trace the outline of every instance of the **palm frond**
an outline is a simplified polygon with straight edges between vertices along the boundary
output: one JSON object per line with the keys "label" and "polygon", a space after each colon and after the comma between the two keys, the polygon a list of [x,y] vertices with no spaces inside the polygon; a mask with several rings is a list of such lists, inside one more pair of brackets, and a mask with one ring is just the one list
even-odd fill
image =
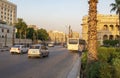
{"label": "palm frond", "polygon": [[[118,12],[118,4],[116,3],[112,3],[109,5],[113,8],[110,10],[110,12],[115,11],[116,11],[116,15]],[[117,0],[114,1],[117,2]]]}
{"label": "palm frond", "polygon": [[112,7],[115,7],[116,5],[117,4],[113,3],[109,5]]}
{"label": "palm frond", "polygon": [[117,9],[117,7],[113,7],[110,12],[118,10]]}

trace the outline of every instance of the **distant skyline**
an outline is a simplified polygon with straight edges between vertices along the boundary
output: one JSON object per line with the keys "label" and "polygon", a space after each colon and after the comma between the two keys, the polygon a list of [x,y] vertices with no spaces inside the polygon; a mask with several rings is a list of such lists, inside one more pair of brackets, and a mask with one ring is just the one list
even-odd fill
{"label": "distant skyline", "polygon": [[[17,17],[19,18],[23,18],[25,22],[29,25],[36,25],[40,28],[43,28],[49,31],[50,30],[56,30],[61,31],[67,33],[68,31],[68,26],[71,25],[71,27],[73,30],[74,31],[81,33],[81,31],[82,17],[88,14],[88,0],[8,0],[11,2],[15,3],[17,6]],[[112,7],[110,7],[110,4],[115,2],[113,1],[115,0],[99,0],[98,5],[98,14],[115,14],[115,12],[110,13],[110,11]]]}

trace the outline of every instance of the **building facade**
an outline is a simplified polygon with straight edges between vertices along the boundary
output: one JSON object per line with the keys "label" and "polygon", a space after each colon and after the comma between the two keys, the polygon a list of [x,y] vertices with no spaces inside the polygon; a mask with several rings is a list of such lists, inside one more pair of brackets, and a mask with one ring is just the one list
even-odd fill
{"label": "building facade", "polygon": [[[13,46],[13,43],[16,44],[32,44],[32,40],[30,39],[18,39],[16,38],[15,29],[13,26],[10,26],[6,24],[0,22],[0,48],[5,47],[3,46],[8,46],[9,47]],[[14,39],[14,42],[13,41]],[[21,40],[21,43],[20,42]]]}
{"label": "building facade", "polygon": [[56,31],[49,31],[48,33],[51,40],[52,41],[54,41],[56,43],[60,43],[65,42],[66,36],[66,34],[62,32]]}
{"label": "building facade", "polygon": [[6,0],[0,0],[0,20],[5,21],[7,24],[12,25],[16,22],[17,14],[17,6],[11,2],[10,2]]}
{"label": "building facade", "polygon": [[[118,24],[119,20],[117,15],[108,15],[98,14],[97,17],[97,40],[101,43],[99,44],[103,45],[103,40],[114,40],[117,39],[115,40],[119,39],[120,35],[119,37],[119,25]],[[86,42],[88,41],[88,16],[84,16],[82,20],[82,25],[81,23],[82,27],[82,38],[87,41]]]}
{"label": "building facade", "polygon": [[[15,40],[15,35],[14,30],[15,32],[15,28],[12,27],[14,26],[8,26],[10,25],[0,23],[0,47],[7,46],[12,46],[12,42],[13,38],[13,35]],[[14,35],[12,34],[14,33]]]}

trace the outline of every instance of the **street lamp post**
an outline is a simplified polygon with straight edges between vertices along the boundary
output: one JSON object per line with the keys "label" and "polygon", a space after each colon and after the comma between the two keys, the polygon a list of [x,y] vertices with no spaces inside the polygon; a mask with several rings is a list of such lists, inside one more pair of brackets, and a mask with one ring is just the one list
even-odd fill
{"label": "street lamp post", "polygon": [[15,38],[14,36],[15,32],[14,25],[13,27],[12,38],[12,46],[14,46],[15,41],[14,37]]}
{"label": "street lamp post", "polygon": [[5,33],[5,42],[4,46],[6,47],[7,39],[7,33]]}

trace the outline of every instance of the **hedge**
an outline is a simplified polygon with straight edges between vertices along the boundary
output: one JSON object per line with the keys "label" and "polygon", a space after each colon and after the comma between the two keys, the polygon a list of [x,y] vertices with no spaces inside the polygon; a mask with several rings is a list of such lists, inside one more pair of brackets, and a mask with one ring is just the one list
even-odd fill
{"label": "hedge", "polygon": [[98,58],[99,60],[95,62],[91,63],[93,64],[87,65],[87,52],[85,52],[82,54],[81,65],[82,63],[81,68],[81,72],[83,72],[79,75],[81,75],[81,78],[120,78],[120,49],[118,48],[114,48],[110,47],[108,48],[104,47],[100,47],[99,49],[98,47]]}

